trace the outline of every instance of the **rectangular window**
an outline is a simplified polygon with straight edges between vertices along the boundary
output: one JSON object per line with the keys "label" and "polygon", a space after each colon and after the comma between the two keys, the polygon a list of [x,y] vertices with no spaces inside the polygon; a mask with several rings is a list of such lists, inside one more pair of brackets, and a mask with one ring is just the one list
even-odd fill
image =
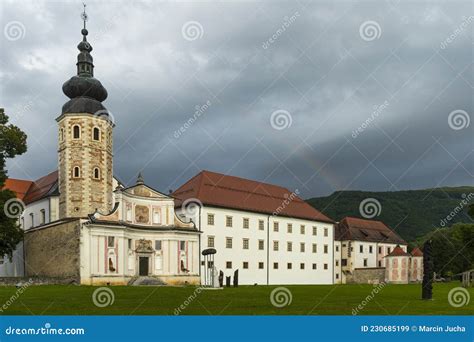
{"label": "rectangular window", "polygon": [[226,248],[231,249],[232,247],[232,238],[230,237],[226,237]]}
{"label": "rectangular window", "polygon": [[244,238],[243,241],[243,249],[247,249],[248,251],[249,247],[249,240],[248,238]]}
{"label": "rectangular window", "polygon": [[326,262],[324,265],[324,270],[327,270],[328,269],[328,265]]}
{"label": "rectangular window", "polygon": [[259,240],[258,243],[258,249],[260,250],[264,250],[264,240]]}
{"label": "rectangular window", "polygon": [[215,240],[214,236],[208,236],[207,242],[207,246],[210,248],[216,247],[215,246]]}
{"label": "rectangular window", "polygon": [[287,242],[287,250],[288,252],[292,252],[292,242]]}
{"label": "rectangular window", "polygon": [[45,209],[41,209],[40,212],[41,216],[40,217],[40,224],[45,224],[46,220],[46,216]]}
{"label": "rectangular window", "polygon": [[336,279],[339,279],[339,275],[340,274],[336,273]]}
{"label": "rectangular window", "polygon": [[292,269],[292,263],[287,263],[287,269]]}
{"label": "rectangular window", "polygon": [[324,245],[324,254],[328,254],[328,245],[326,245],[328,244]]}
{"label": "rectangular window", "polygon": [[274,232],[278,232],[279,230],[279,222],[274,222],[273,227]]}
{"label": "rectangular window", "polygon": [[278,251],[279,249],[279,241],[273,241],[273,249],[274,251]]}
{"label": "rectangular window", "polygon": [[243,264],[243,269],[248,269],[248,265],[249,263],[244,261]]}
{"label": "rectangular window", "polygon": [[336,260],[335,263],[336,266],[339,266],[339,260]]}
{"label": "rectangular window", "polygon": [[292,233],[292,225],[293,224],[289,223],[287,225],[287,233]]}
{"label": "rectangular window", "polygon": [[381,254],[382,252],[382,247],[379,247],[378,249],[378,253]]}
{"label": "rectangular window", "polygon": [[363,253],[363,245],[361,245],[359,246],[360,252],[361,253]]}
{"label": "rectangular window", "polygon": [[226,216],[226,227],[232,227],[232,222],[233,224],[232,220],[232,216]]}
{"label": "rectangular window", "polygon": [[273,268],[276,269],[278,269],[278,262],[274,262],[273,264]]}
{"label": "rectangular window", "polygon": [[305,252],[305,243],[300,243],[300,252]]}
{"label": "rectangular window", "polygon": [[226,268],[228,269],[232,269],[232,262],[231,261],[227,261],[226,264]]}
{"label": "rectangular window", "polygon": [[335,247],[335,251],[338,252],[339,252],[339,247],[337,244]]}
{"label": "rectangular window", "polygon": [[304,263],[300,263],[300,269],[303,270],[305,269],[305,264]]}
{"label": "rectangular window", "polygon": [[312,235],[315,236],[317,235],[317,228],[318,227],[314,226],[312,228]]}
{"label": "rectangular window", "polygon": [[264,230],[264,220],[259,220],[258,222],[259,230]]}
{"label": "rectangular window", "polygon": [[382,261],[378,261],[378,266],[381,267],[382,267]]}
{"label": "rectangular window", "polygon": [[341,262],[341,266],[347,266],[347,259],[342,259]]}
{"label": "rectangular window", "polygon": [[112,249],[115,245],[115,238],[110,236],[108,237],[107,238],[107,245],[108,247],[112,247]]}
{"label": "rectangular window", "polygon": [[373,252],[373,246],[369,246],[369,253],[372,254]]}
{"label": "rectangular window", "polygon": [[312,246],[312,253],[317,253],[317,244],[313,243]]}
{"label": "rectangular window", "polygon": [[32,213],[30,213],[30,217],[31,227],[34,227],[34,214]]}
{"label": "rectangular window", "polygon": [[180,245],[179,245],[180,247],[180,251],[185,251],[186,247],[186,241],[180,241]]}
{"label": "rectangular window", "polygon": [[208,213],[207,216],[207,224],[210,226],[214,226],[215,221],[215,217],[214,214]]}
{"label": "rectangular window", "polygon": [[387,254],[390,254],[391,250],[391,248],[389,247],[387,247]]}
{"label": "rectangular window", "polygon": [[264,263],[263,262],[259,262],[258,264],[258,268],[260,269],[264,269]]}
{"label": "rectangular window", "polygon": [[324,237],[328,237],[328,228],[324,228]]}
{"label": "rectangular window", "polygon": [[128,239],[128,249],[131,250],[132,248],[132,239]]}
{"label": "rectangular window", "polygon": [[[155,250],[160,251],[162,250],[162,241],[160,240],[155,240]],[[129,241],[131,241],[130,239]]]}
{"label": "rectangular window", "polygon": [[315,263],[312,264],[312,269],[315,270],[317,269],[317,264]]}
{"label": "rectangular window", "polygon": [[306,226],[302,225],[300,227],[300,232],[303,236],[305,233],[305,227]]}
{"label": "rectangular window", "polygon": [[249,229],[249,218],[243,218],[243,228],[245,229]]}
{"label": "rectangular window", "polygon": [[367,267],[368,263],[368,259],[364,259],[363,261],[364,267]]}

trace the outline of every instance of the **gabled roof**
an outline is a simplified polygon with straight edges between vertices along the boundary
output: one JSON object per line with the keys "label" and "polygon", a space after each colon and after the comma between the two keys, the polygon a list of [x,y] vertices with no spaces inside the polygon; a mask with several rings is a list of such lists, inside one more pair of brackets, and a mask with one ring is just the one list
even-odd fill
{"label": "gabled roof", "polygon": [[344,217],[336,226],[335,240],[351,240],[373,242],[381,242],[406,245],[407,243],[398,235],[386,225],[380,221],[363,219],[351,217]]}
{"label": "gabled roof", "polygon": [[25,196],[24,201],[27,204],[41,199],[50,195],[59,195],[58,188],[58,171],[56,170],[47,175],[35,180]]}
{"label": "gabled roof", "polygon": [[410,254],[406,252],[405,252],[398,244],[391,253],[385,256],[385,257],[389,257],[406,256],[411,256]]}
{"label": "gabled roof", "polygon": [[58,174],[57,170],[47,175],[40,178],[34,181],[21,180],[12,178],[8,178],[5,183],[4,187],[16,193],[17,198],[21,199],[25,204],[31,203],[51,195],[58,195]]}
{"label": "gabled roof", "polygon": [[8,189],[15,193],[17,198],[21,200],[23,200],[33,182],[28,180],[23,180],[11,178],[7,178],[5,182],[3,189]]}
{"label": "gabled roof", "polygon": [[294,193],[285,188],[278,186],[247,179],[222,174],[208,171],[202,171],[172,193],[172,196],[176,198],[176,206],[180,206],[183,201],[192,198],[197,199],[205,205],[267,214],[271,215],[275,214],[281,216],[333,223],[335,222],[311,206],[301,199]]}
{"label": "gabled roof", "polygon": [[422,251],[417,247],[415,248],[411,251],[411,255],[415,257],[422,257],[423,255]]}

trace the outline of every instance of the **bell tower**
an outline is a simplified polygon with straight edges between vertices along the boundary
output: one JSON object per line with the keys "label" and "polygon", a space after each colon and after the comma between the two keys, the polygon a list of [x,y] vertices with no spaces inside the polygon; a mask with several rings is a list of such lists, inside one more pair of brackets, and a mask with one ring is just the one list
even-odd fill
{"label": "bell tower", "polygon": [[109,113],[102,103],[107,97],[107,92],[98,79],[94,78],[94,70],[93,59],[91,55],[92,47],[87,40],[88,32],[86,28],[87,15],[84,7],[82,15],[84,26],[81,32],[83,37],[82,41],[78,45],[79,53],[77,57],[77,74],[64,83],[62,87],[64,94],[71,99],[63,105],[61,115],[56,119],[59,131],[58,165],[59,173],[59,218],[76,217],[86,217],[98,210],[103,213],[109,212],[112,208],[113,154],[113,132],[114,123]]}

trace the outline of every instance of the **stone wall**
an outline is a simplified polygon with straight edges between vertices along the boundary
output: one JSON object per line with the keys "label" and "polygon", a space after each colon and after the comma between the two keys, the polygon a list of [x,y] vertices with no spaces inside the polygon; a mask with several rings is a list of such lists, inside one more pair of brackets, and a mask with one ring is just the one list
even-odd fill
{"label": "stone wall", "polygon": [[24,236],[25,250],[26,277],[47,277],[69,279],[74,279],[80,283],[80,220],[73,220],[49,225],[43,228],[26,231]]}
{"label": "stone wall", "polygon": [[378,268],[355,268],[352,275],[346,275],[346,283],[372,284],[381,283],[385,281],[385,268],[382,267]]}

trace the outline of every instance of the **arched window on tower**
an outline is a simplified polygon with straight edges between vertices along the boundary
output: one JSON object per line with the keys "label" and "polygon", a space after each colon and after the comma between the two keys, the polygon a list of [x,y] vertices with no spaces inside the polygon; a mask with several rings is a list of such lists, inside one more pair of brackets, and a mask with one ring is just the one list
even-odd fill
{"label": "arched window on tower", "polygon": [[79,178],[80,176],[80,167],[76,166],[73,169],[73,177],[75,178]]}
{"label": "arched window on tower", "polygon": [[94,167],[93,174],[94,179],[100,179],[100,170],[97,166],[95,169]]}
{"label": "arched window on tower", "polygon": [[79,125],[74,125],[73,128],[73,138],[75,139],[79,139],[80,137],[80,132],[81,130]]}
{"label": "arched window on tower", "polygon": [[95,127],[93,129],[93,140],[98,141],[100,140],[100,132],[99,128]]}
{"label": "arched window on tower", "polygon": [[64,139],[64,130],[62,127],[60,130],[60,141],[62,142]]}

